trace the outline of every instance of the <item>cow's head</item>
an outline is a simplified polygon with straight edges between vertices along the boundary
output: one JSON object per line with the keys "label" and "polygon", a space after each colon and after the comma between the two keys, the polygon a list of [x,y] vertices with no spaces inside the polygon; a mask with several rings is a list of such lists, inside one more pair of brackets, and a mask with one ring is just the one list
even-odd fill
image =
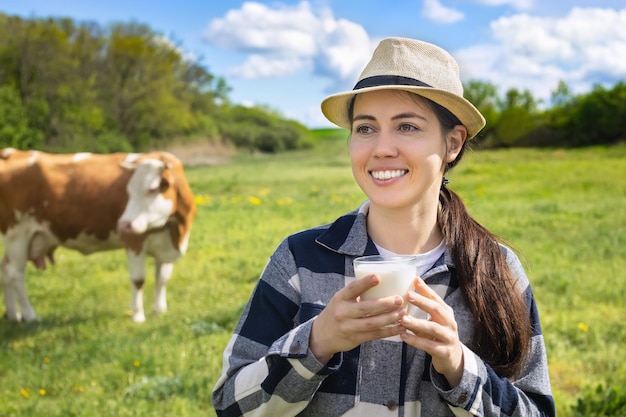
{"label": "cow's head", "polygon": [[174,179],[168,162],[159,159],[147,158],[131,162],[124,162],[120,164],[123,168],[132,172],[127,185],[128,201],[124,211],[118,221],[118,231],[122,233],[138,234],[164,226],[175,209],[176,192],[172,187]]}

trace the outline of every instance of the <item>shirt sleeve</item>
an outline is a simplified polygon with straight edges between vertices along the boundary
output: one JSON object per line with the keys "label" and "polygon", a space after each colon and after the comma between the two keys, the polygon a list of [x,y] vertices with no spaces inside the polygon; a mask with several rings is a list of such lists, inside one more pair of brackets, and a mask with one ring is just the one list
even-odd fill
{"label": "shirt sleeve", "polygon": [[501,377],[475,353],[464,345],[464,372],[460,383],[457,387],[450,389],[444,376],[436,372],[432,366],[430,370],[432,382],[456,416],[505,416],[514,417],[555,416],[556,412],[549,379],[546,350],[539,319],[536,303],[524,271],[517,257],[509,250],[507,254],[507,260],[513,272],[517,276],[520,289],[524,289],[530,320],[533,330],[531,349],[519,376],[514,381]]}
{"label": "shirt sleeve", "polygon": [[308,348],[313,319],[297,325],[297,316],[299,309],[299,298],[295,267],[283,260],[290,258],[286,245],[282,244],[270,258],[233,334],[224,352],[223,372],[213,391],[213,405],[219,417],[248,415],[261,416],[295,416],[306,407],[324,379],[339,367],[342,355],[337,355],[326,365],[321,364]]}

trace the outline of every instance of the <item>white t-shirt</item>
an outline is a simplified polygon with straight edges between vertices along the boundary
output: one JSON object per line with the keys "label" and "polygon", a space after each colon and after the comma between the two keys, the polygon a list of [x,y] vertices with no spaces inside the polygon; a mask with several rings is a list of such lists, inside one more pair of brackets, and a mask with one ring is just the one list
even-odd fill
{"label": "white t-shirt", "polygon": [[[432,266],[440,257],[445,251],[446,247],[445,241],[443,239],[440,244],[436,247],[428,252],[416,255],[417,261],[416,271],[416,275],[421,277],[425,272],[429,270]],[[376,244],[376,247],[380,255],[387,255],[392,256],[397,254],[386,249]]]}

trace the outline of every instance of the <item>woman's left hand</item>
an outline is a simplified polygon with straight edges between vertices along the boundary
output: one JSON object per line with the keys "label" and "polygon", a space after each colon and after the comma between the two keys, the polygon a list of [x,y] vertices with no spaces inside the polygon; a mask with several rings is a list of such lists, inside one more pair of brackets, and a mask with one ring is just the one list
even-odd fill
{"label": "woman's left hand", "polygon": [[414,282],[415,292],[409,291],[407,295],[407,301],[430,315],[430,319],[420,319],[407,315],[402,318],[401,325],[408,330],[400,335],[403,341],[416,348],[423,350],[432,356],[432,363],[436,371],[445,376],[452,389],[460,383],[463,372],[463,350],[458,334],[458,330],[453,311],[434,290],[427,286],[421,278],[416,278]]}

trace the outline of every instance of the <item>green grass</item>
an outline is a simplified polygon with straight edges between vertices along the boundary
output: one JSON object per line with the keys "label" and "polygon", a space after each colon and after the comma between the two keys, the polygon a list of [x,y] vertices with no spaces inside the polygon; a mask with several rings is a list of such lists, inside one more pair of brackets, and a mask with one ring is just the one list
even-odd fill
{"label": "green grass", "polygon": [[[120,251],[83,256],[63,248],[57,251],[57,264],[44,272],[28,268],[28,291],[41,323],[17,324],[0,319],[0,416],[214,416],[209,394],[221,370],[221,353],[272,249],[289,233],[330,221],[361,204],[364,197],[351,178],[344,133],[328,131],[319,134],[322,145],[312,150],[278,155],[237,155],[228,164],[187,168],[187,175],[199,204],[188,253],[177,262],[168,290],[169,311],[162,315],[147,314],[147,323],[133,324],[125,311],[131,300],[124,253]],[[470,152],[450,176],[452,188],[460,193],[474,217],[508,241],[522,256],[537,297],[548,350],[552,384],[560,417],[571,415],[570,410],[582,393],[598,384],[625,386],[626,306],[625,254],[626,234],[626,145],[570,150],[509,150]],[[152,307],[154,279],[149,277],[145,297],[146,311]]]}

